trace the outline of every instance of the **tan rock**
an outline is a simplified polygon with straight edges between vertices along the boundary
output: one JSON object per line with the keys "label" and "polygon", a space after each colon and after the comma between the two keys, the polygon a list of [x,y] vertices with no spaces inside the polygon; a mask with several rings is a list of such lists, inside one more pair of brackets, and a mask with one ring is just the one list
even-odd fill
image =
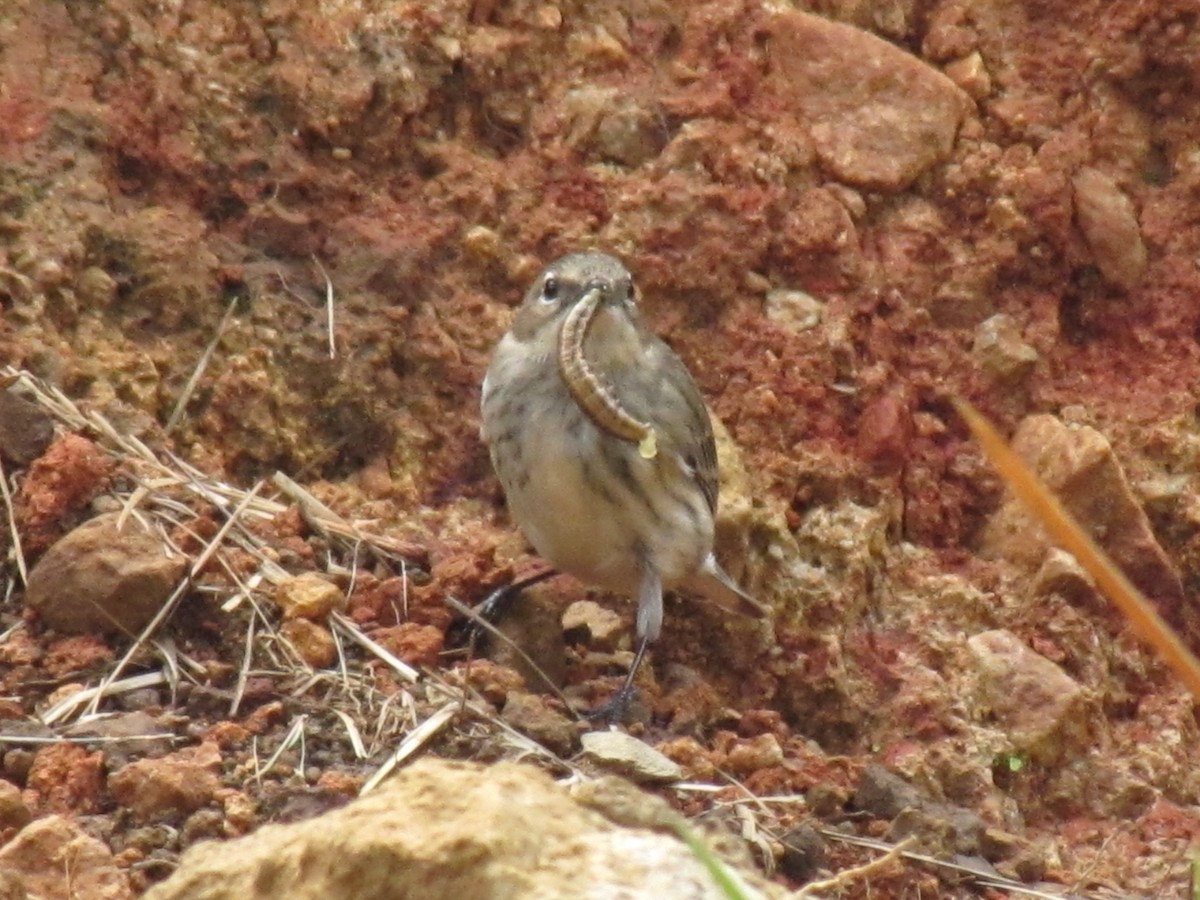
{"label": "tan rock", "polygon": [[621,639],[629,631],[626,622],[618,613],[591,600],[580,600],[572,603],[563,613],[562,622],[563,632],[568,635],[586,633],[585,640],[593,650],[615,650]]}
{"label": "tan rock", "polygon": [[745,776],[760,770],[782,765],[784,761],[783,751],[775,735],[768,733],[740,741],[731,748],[728,754],[727,765],[730,771],[738,775]]}
{"label": "tan rock", "polygon": [[583,735],[581,740],[584,754],[605,768],[619,773],[639,783],[653,783],[679,781],[683,775],[682,768],[665,755],[629,734],[617,731],[593,731]]}
{"label": "tan rock", "polygon": [[280,629],[280,633],[292,646],[303,661],[314,668],[328,668],[337,659],[337,645],[329,629],[318,623],[307,619],[292,619],[284,622]]}
{"label": "tan rock", "polygon": [[187,569],[187,560],[181,556],[168,556],[161,538],[143,528],[135,517],[127,517],[122,528],[117,528],[119,513],[97,516],[65,535],[47,551],[30,573],[25,600],[51,628],[68,633],[119,632],[135,636],[162,607]]}
{"label": "tan rock", "polygon": [[549,707],[541,697],[521,691],[509,691],[500,717],[513,728],[531,738],[560,756],[570,756],[579,749],[579,729],[574,721],[562,713]]}
{"label": "tan rock", "polygon": [[786,7],[775,12],[768,22],[768,54],[774,88],[809,128],[821,163],[838,179],[857,186],[892,191],[903,189],[924,171],[948,157],[971,100],[947,76],[890,43],[860,29]]}
{"label": "tan rock", "polygon": [[8,875],[10,884],[20,884],[27,897],[42,900],[75,900],[82,897],[91,900],[128,900],[133,894],[125,874],[115,864],[109,848],[85,832],[79,824],[64,816],[52,815],[30,823],[0,850],[0,873]]}
{"label": "tan rock", "polygon": [[1095,725],[1092,710],[1082,687],[1054,663],[1034,651],[1008,630],[994,630],[972,636],[967,643],[978,668],[979,680],[978,701],[982,710],[994,719],[1019,751],[1046,765],[1069,762],[1087,755],[1094,741]]}
{"label": "tan rock", "polygon": [[[1085,426],[1067,426],[1052,415],[1038,414],[1023,419],[1012,440],[1012,445],[1057,496],[1085,530],[1089,532],[1134,582],[1168,611],[1183,601],[1182,579],[1153,534],[1147,516],[1134,495],[1109,442],[1095,429]],[[1053,544],[1019,500],[1010,496],[985,526],[980,549],[985,557],[1009,559],[1033,573],[1040,567]]]}
{"label": "tan rock", "polygon": [[1004,313],[999,313],[989,317],[978,325],[975,331],[972,351],[973,355],[985,372],[995,381],[1003,383],[1014,383],[1022,381],[1031,373],[1039,358],[1037,351],[1024,340],[1019,327],[1012,317]]}
{"label": "tan rock", "polygon": [[17,786],[6,780],[0,779],[0,833],[13,828],[23,828],[32,820],[32,813],[24,801],[20,790]]}
{"label": "tan rock", "polygon": [[1147,253],[1133,203],[1111,177],[1096,169],[1084,166],[1074,175],[1073,182],[1076,220],[1090,249],[1095,263],[1106,282],[1125,291],[1132,291],[1141,281],[1147,267]]}
{"label": "tan rock", "polygon": [[220,750],[213,743],[205,743],[158,759],[145,759],[131,763],[111,775],[108,780],[108,787],[113,796],[123,805],[131,808],[143,821],[161,813],[181,812],[188,813],[199,809],[212,801],[221,785],[217,772],[221,764]]}
{"label": "tan rock", "polygon": [[343,611],[347,605],[347,599],[339,587],[317,573],[308,572],[281,582],[276,589],[275,600],[285,620],[298,618],[320,621],[327,619],[333,611]]}
{"label": "tan rock", "polygon": [[[530,767],[508,763],[492,767],[428,760],[416,763],[373,792],[343,808],[300,824],[267,826],[246,838],[221,844],[200,844],[187,852],[175,874],[146,893],[147,900],[249,900],[284,897],[299,900],[338,897],[379,900],[420,897],[424,900],[490,900],[505,897],[529,898],[652,896],[663,899],[724,897],[694,855],[674,836],[648,828],[622,827],[595,809],[573,799],[546,775]],[[749,874],[743,876],[770,897],[782,892]]]}

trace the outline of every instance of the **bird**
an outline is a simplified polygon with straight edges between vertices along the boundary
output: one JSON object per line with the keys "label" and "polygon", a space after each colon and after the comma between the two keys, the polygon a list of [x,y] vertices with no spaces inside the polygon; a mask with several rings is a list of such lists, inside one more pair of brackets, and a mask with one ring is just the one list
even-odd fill
{"label": "bird", "polygon": [[587,584],[636,599],[636,655],[624,683],[603,712],[613,722],[625,716],[639,666],[663,627],[663,591],[676,589],[705,598],[730,612],[762,618],[768,609],[741,589],[721,567],[712,551],[720,475],[711,418],[698,386],[677,354],[641,320],[639,294],[629,270],[617,258],[597,251],[566,254],[546,267],[531,284],[509,330],[495,346],[481,390],[481,432],[513,519],[550,569],[495,593],[495,607],[507,604],[523,587],[563,572]]}

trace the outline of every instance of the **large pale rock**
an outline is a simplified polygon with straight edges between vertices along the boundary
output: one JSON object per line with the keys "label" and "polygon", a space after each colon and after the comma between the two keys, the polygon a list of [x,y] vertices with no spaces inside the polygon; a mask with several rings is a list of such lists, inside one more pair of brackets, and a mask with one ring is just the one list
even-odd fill
{"label": "large pale rock", "polygon": [[951,79],[905,51],[865,31],[793,9],[780,9],[769,19],[767,49],[773,87],[809,129],[820,161],[840,181],[868,188],[898,192],[929,168],[948,157],[971,100]]}
{"label": "large pale rock", "polygon": [[494,900],[517,897],[535,900],[569,897],[719,898],[723,895],[691,852],[676,837],[648,827],[625,827],[598,811],[604,804],[574,799],[542,772],[520,764],[481,765],[430,760],[420,762],[347,807],[306,822],[284,826],[267,826],[240,841],[197,845],[184,856],[177,873],[147,893],[147,900],[253,900],[257,898],[389,900],[418,897],[428,900]]}
{"label": "large pale rock", "polygon": [[116,865],[108,846],[87,834],[74,820],[58,815],[52,815],[32,822],[24,828],[0,850],[0,879],[7,878],[9,884],[19,885],[24,891],[24,896],[41,900],[75,900],[82,897],[91,900],[129,900],[133,895],[125,874]]}
{"label": "large pale rock", "polygon": [[977,703],[982,710],[993,718],[1019,751],[1046,765],[1069,762],[1086,755],[1094,742],[1095,716],[1082,687],[1053,662],[1032,650],[1011,632],[1001,629],[974,635],[967,643],[976,663],[979,677]]}
{"label": "large pale rock", "polygon": [[[1181,577],[1154,536],[1147,517],[1131,489],[1122,468],[1105,436],[1088,426],[1067,426],[1052,415],[1038,414],[1023,419],[1012,440],[1013,449],[1024,458],[1082,526],[1142,590],[1159,602],[1165,612],[1175,608],[1184,597]],[[987,557],[1009,559],[1032,573],[1039,569],[1053,543],[1019,500],[1011,496],[989,521],[982,535],[981,552]]]}
{"label": "large pale rock", "polygon": [[25,601],[50,627],[65,633],[119,632],[135,636],[161,608],[187,569],[187,560],[181,556],[167,556],[162,539],[143,528],[133,515],[127,518],[122,529],[117,527],[119,513],[100,515],[68,533],[51,547],[30,572]]}

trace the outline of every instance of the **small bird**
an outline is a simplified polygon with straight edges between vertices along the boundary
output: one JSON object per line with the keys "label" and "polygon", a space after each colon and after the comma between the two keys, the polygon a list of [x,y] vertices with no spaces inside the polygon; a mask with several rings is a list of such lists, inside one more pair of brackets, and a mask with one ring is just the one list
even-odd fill
{"label": "small bird", "polygon": [[[663,625],[663,590],[678,588],[713,601],[728,611],[763,617],[766,609],[742,591],[717,563],[713,550],[719,467],[710,417],[699,390],[680,358],[642,323],[632,277],[621,261],[602,253],[576,253],[560,258],[543,271],[529,289],[509,331],[498,343],[482,386],[482,433],[513,517],[539,555],[558,570],[596,587],[637,597],[637,652],[626,681],[604,713],[615,721],[623,717],[639,664]],[[551,570],[514,586],[518,589],[555,573]]]}

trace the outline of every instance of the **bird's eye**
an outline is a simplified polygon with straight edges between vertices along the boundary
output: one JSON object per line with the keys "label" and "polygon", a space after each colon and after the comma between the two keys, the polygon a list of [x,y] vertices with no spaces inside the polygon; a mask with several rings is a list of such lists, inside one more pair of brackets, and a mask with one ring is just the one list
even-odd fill
{"label": "bird's eye", "polygon": [[556,301],[559,293],[559,284],[556,278],[552,277],[547,277],[544,282],[541,297],[542,302],[548,304]]}

